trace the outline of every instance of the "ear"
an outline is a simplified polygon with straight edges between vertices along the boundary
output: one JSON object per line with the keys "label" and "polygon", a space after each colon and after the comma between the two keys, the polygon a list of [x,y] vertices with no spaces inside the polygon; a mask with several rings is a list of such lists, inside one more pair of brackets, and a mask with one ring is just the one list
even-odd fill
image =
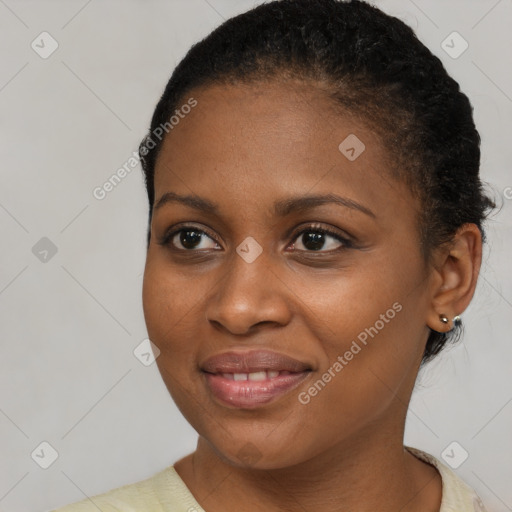
{"label": "ear", "polygon": [[[450,331],[453,327],[453,318],[463,312],[469,304],[474,294],[480,269],[482,256],[482,241],[481,232],[475,224],[469,223],[460,227],[455,234],[454,239],[445,249],[441,249],[437,255],[431,293],[431,303],[427,318],[427,324],[433,331],[444,332]],[[448,323],[443,323],[440,319],[441,314],[448,318]]]}

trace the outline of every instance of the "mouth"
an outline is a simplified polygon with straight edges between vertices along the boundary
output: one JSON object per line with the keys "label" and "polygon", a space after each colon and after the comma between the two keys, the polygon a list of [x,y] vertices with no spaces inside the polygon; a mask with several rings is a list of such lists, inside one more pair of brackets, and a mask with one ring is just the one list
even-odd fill
{"label": "mouth", "polygon": [[274,401],[290,392],[306,379],[312,370],[310,365],[276,352],[262,350],[247,352],[228,352],[209,358],[201,367],[208,387],[213,396],[224,405],[229,405],[235,408],[254,409]]}
{"label": "mouth", "polygon": [[296,372],[290,372],[286,370],[269,370],[265,369],[259,371],[247,373],[221,373],[215,375],[221,375],[225,378],[230,380],[241,381],[247,381],[256,382],[274,379],[274,378],[285,375],[289,375]]}

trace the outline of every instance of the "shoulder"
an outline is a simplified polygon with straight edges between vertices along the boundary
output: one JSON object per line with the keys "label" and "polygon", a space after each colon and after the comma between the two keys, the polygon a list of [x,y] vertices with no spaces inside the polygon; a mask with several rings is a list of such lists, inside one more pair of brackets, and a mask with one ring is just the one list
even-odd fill
{"label": "shoulder", "polygon": [[441,475],[442,483],[442,498],[441,507],[439,512],[487,512],[486,508],[475,490],[467,484],[449,467],[432,455],[416,448],[405,446],[405,448],[418,458],[430,464],[436,468]]}
{"label": "shoulder", "polygon": [[194,505],[197,503],[172,465],[144,480],[113,489],[105,493],[93,496],[49,512],[98,512],[99,509],[103,512],[149,512],[186,511],[194,506],[198,512],[203,510]]}

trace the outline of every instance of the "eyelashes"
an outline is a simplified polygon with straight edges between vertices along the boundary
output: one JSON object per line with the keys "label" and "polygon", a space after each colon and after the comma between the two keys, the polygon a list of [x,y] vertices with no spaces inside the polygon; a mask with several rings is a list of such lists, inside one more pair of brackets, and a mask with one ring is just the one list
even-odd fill
{"label": "eyelashes", "polygon": [[[296,252],[311,254],[329,254],[354,247],[351,239],[334,230],[316,223],[303,226],[291,235],[291,245]],[[167,247],[172,251],[176,253],[202,253],[214,250],[219,250],[220,243],[215,235],[205,228],[199,228],[193,225],[182,225],[177,229],[171,230],[163,236],[158,245]],[[324,250],[325,245],[333,245],[332,242],[329,244],[329,239],[333,239],[339,245],[333,249]],[[305,249],[298,249],[296,245],[302,245]],[[213,245],[204,247],[204,243],[208,244],[208,241]],[[299,244],[295,243],[299,238]],[[177,244],[182,246],[178,248]],[[178,238],[179,234],[183,235]],[[312,242],[313,248],[310,247]]]}
{"label": "eyelashes", "polygon": [[[304,236],[306,233],[310,235],[320,233],[321,235],[320,239],[317,237],[310,237],[310,239],[305,241],[308,243],[311,241],[315,244],[319,243],[324,244],[326,238],[332,238],[342,245],[336,249],[324,250],[315,250],[317,249],[308,250],[298,249],[302,252],[313,253],[330,253],[352,247],[351,240],[337,232],[331,229],[314,224],[300,230],[300,231],[293,235],[293,240],[300,239],[303,246],[305,246],[304,241]],[[293,245],[295,250],[295,242]]]}

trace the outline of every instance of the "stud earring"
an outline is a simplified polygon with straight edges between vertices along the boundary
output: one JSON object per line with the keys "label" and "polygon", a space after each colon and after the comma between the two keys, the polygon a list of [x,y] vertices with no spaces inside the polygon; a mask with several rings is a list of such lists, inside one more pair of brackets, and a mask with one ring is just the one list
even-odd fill
{"label": "stud earring", "polygon": [[442,315],[439,315],[439,318],[442,323],[446,324],[450,321],[449,320],[444,314],[440,314]]}
{"label": "stud earring", "polygon": [[457,315],[453,318],[453,323],[454,327],[456,327],[460,326],[462,322],[460,317],[461,316]]}

